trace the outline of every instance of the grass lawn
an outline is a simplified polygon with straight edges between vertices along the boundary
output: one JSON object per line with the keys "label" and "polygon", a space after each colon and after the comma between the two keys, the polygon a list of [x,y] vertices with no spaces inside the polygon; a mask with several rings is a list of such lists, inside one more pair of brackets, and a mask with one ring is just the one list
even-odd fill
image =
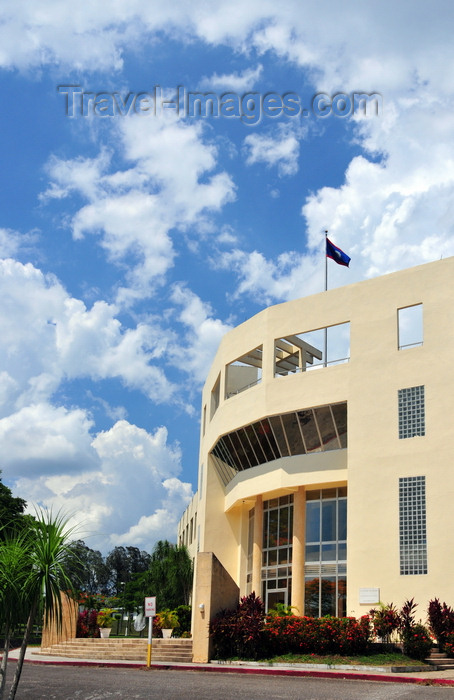
{"label": "grass lawn", "polygon": [[292,663],[342,665],[389,666],[421,666],[423,662],[412,659],[399,652],[387,652],[373,654],[354,656],[328,655],[304,654],[299,655],[295,654],[289,654],[281,656],[277,656],[264,660],[268,663]]}

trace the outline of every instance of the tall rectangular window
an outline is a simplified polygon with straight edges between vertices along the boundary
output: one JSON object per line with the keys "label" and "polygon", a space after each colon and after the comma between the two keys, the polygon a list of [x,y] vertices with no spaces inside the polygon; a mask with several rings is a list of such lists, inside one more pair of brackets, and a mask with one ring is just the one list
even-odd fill
{"label": "tall rectangular window", "polygon": [[402,439],[425,435],[425,400],[424,385],[402,389],[398,391],[399,438]]}
{"label": "tall rectangular window", "polygon": [[262,599],[265,604],[266,613],[280,603],[288,606],[291,600],[292,552],[293,524],[293,495],[289,495],[264,501],[263,506],[263,535],[262,558]]}
{"label": "tall rectangular window", "polygon": [[427,549],[426,526],[426,503],[425,480],[424,476],[406,477],[399,479],[399,526],[400,548],[400,575],[427,574]]}
{"label": "tall rectangular window", "polygon": [[312,617],[330,615],[342,617],[346,615],[347,517],[347,491],[344,487],[311,491],[306,492],[306,537],[305,560],[305,615]]}
{"label": "tall rectangular window", "polygon": [[213,418],[216,411],[219,406],[220,400],[220,374],[219,374],[211,393],[210,419]]}
{"label": "tall rectangular window", "polygon": [[415,305],[398,309],[398,346],[399,350],[423,345],[423,304]]}

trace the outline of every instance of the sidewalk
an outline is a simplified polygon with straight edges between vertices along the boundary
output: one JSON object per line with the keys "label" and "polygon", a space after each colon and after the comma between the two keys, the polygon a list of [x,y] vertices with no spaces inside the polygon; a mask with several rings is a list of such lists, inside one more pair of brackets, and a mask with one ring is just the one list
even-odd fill
{"label": "sidewalk", "polygon": [[[434,685],[454,686],[454,670],[393,673],[384,669],[380,670],[369,667],[362,668],[349,666],[344,669],[340,667],[330,668],[324,665],[294,664],[272,664],[253,662],[223,663],[216,662],[207,664],[152,662],[150,667],[155,670],[161,669],[165,670],[172,669],[176,670],[271,675],[306,676],[324,678],[354,679],[372,681]],[[80,666],[95,666],[129,668],[143,668],[146,664],[146,660],[142,661],[113,660],[105,661],[97,659],[78,659],[67,657],[45,656],[34,653],[35,649],[32,647],[27,649],[25,659],[26,663]],[[13,661],[17,659],[19,654],[19,649],[14,649],[9,652],[9,660]]]}

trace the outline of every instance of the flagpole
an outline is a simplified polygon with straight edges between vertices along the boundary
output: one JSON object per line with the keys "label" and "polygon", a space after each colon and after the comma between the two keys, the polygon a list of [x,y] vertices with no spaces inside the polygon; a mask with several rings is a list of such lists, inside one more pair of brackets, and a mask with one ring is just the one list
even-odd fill
{"label": "flagpole", "polygon": [[327,256],[327,238],[328,232],[329,231],[325,230],[325,291],[327,291],[328,287],[328,275]]}
{"label": "flagpole", "polygon": [[[327,253],[327,237],[329,231],[325,230],[325,292],[328,288],[328,271],[327,258],[328,260]],[[327,365],[327,328],[325,325],[324,332],[324,367],[328,366]]]}

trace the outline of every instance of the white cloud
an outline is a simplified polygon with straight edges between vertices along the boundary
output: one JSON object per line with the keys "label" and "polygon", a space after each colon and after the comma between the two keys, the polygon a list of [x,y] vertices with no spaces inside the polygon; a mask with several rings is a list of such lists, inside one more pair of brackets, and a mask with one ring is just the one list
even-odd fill
{"label": "white cloud", "polygon": [[81,300],[70,296],[54,276],[44,274],[30,264],[24,265],[10,259],[0,261],[0,293],[2,300],[0,311],[0,322],[2,329],[0,395],[5,400],[0,406],[0,415],[5,416],[19,408],[49,400],[63,380],[89,377],[94,380],[117,378],[128,388],[141,391],[155,401],[171,401],[175,389],[153,360],[163,352],[161,332],[144,323],[132,328],[123,328],[117,317],[117,308],[103,301],[96,302],[89,310]]}
{"label": "white cloud", "polygon": [[56,408],[46,403],[41,403],[24,407],[15,413],[0,419],[0,450],[2,454],[2,468],[6,478],[31,477],[40,474],[52,474],[60,471],[75,472],[83,464],[86,468],[97,463],[96,456],[91,446],[90,430],[93,424],[85,411],[79,409],[69,410],[62,407]]}
{"label": "white cloud", "polygon": [[277,166],[279,176],[291,175],[295,175],[298,170],[299,142],[294,130],[287,125],[280,124],[274,131],[274,134],[261,134],[253,133],[246,136],[244,140],[245,150],[247,155],[246,160],[246,165],[253,165],[257,163],[265,163],[267,167]]}
{"label": "white cloud", "polygon": [[[60,471],[55,469],[42,472],[38,479],[33,479],[28,462],[33,460],[33,453],[24,456],[23,460],[27,467],[17,474],[16,489],[29,503],[29,508],[33,513],[33,503],[62,510],[71,514],[71,524],[80,528],[78,536],[86,540],[90,547],[99,548],[105,553],[115,546],[124,543],[135,545],[150,551],[155,541],[159,539],[173,539],[172,534],[176,532],[177,522],[192,496],[191,486],[178,478],[181,468],[181,453],[177,444],[167,444],[167,428],[161,427],[150,433],[123,420],[114,424],[111,429],[100,433],[91,441],[90,447],[95,458],[90,466],[85,460],[77,474]],[[87,431],[82,442],[86,441],[89,435]]]}
{"label": "white cloud", "polygon": [[18,252],[23,242],[23,237],[21,237],[19,233],[10,229],[0,228],[0,258],[7,258],[15,256]]}
{"label": "white cloud", "polygon": [[247,252],[237,249],[225,254],[217,261],[217,265],[222,269],[234,270],[239,280],[236,290],[232,295],[233,301],[243,295],[250,297],[262,307],[280,301],[285,301],[321,291],[322,291],[322,269],[323,253],[320,247],[319,259],[316,255],[303,255],[290,251],[281,255],[275,260],[268,260],[260,251]]}
{"label": "white cloud", "polygon": [[228,92],[228,91],[240,94],[251,90],[262,74],[263,70],[263,66],[259,63],[256,68],[250,68],[240,72],[219,75],[216,73],[210,76],[202,77],[200,84],[200,89]]}
{"label": "white cloud", "polygon": [[[174,345],[171,351],[175,363],[191,375],[196,382],[201,383],[205,380],[207,371],[210,366],[221,339],[226,332],[231,329],[230,325],[214,317],[210,304],[204,302],[195,294],[182,284],[174,285],[172,293],[172,301],[181,308],[178,319],[187,329],[185,338]],[[180,361],[184,356],[184,364]]]}
{"label": "white cloud", "polygon": [[[219,210],[235,197],[233,181],[226,172],[215,172],[217,151],[214,145],[204,140],[204,125],[198,122],[187,124],[170,114],[162,118],[129,118],[121,122],[118,133],[122,155],[134,165],[124,171],[112,169],[111,158],[104,149],[96,159],[78,159],[66,161],[53,157],[48,166],[51,183],[43,195],[44,199],[54,197],[63,198],[76,191],[89,201],[72,218],[73,235],[78,240],[88,233],[100,235],[102,245],[111,260],[118,262],[131,255],[136,261],[126,275],[126,285],[118,289],[117,304],[128,305],[138,299],[152,295],[157,285],[163,285],[166,274],[173,265],[175,252],[170,233],[175,228],[185,231],[197,224],[197,232],[210,230],[203,226],[204,218]],[[185,166],[181,167],[181,155],[184,151]]]}

